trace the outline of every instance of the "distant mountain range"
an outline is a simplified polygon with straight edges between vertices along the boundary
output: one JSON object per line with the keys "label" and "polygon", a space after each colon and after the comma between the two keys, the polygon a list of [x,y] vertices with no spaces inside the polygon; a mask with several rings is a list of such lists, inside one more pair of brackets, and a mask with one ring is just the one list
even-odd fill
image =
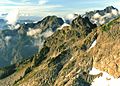
{"label": "distant mountain range", "polygon": [[[120,11],[116,8],[112,6],[109,6],[107,7],[103,10],[96,10],[88,12],[87,12],[81,16],[86,17],[88,17],[92,23],[99,25],[98,26],[106,23],[115,18],[119,15],[120,15],[119,12]],[[69,14],[69,15],[65,17],[67,23],[69,23],[80,14]]]}

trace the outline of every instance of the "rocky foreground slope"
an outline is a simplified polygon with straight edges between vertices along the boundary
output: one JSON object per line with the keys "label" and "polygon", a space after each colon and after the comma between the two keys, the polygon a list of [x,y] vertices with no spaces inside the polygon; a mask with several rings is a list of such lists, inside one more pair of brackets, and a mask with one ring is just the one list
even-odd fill
{"label": "rocky foreground slope", "polygon": [[[91,23],[87,17],[83,18],[79,16],[73,20],[70,26],[66,26],[61,30],[56,31],[53,35],[49,37],[45,40],[44,45],[40,52],[39,52],[29,59],[26,60],[20,63],[15,64],[7,68],[1,69],[0,85],[3,86],[90,86],[93,81],[96,77],[101,77],[103,73],[101,73],[94,75],[89,74],[89,73],[92,69],[94,67],[102,71],[105,71],[116,78],[120,78],[120,25],[120,17],[104,25],[97,27],[96,26],[96,25]],[[10,73],[11,70],[15,71],[13,72],[15,73]],[[3,72],[6,70],[8,72]]]}

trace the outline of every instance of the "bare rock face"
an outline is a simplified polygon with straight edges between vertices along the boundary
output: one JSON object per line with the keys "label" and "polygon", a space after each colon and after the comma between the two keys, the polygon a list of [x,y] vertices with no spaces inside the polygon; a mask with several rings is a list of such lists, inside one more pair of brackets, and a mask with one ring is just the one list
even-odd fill
{"label": "bare rock face", "polygon": [[95,47],[92,49],[90,53],[93,55],[94,61],[94,66],[99,69],[103,71],[105,71],[112,75],[113,76],[117,78],[120,77],[120,62],[119,64],[120,60],[120,18],[117,19],[101,27],[102,32],[101,30],[100,33],[97,39],[97,43]]}

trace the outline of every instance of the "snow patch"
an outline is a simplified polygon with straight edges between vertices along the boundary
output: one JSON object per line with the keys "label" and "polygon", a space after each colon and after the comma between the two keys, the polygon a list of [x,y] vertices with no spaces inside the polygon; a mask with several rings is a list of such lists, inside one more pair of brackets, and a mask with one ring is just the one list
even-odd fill
{"label": "snow patch", "polygon": [[91,45],[87,52],[88,52],[96,45],[97,41],[95,40]]}
{"label": "snow patch", "polygon": [[33,23],[35,24],[39,22],[40,21],[34,21]]}
{"label": "snow patch", "polygon": [[25,24],[28,24],[26,21]]}
{"label": "snow patch", "polygon": [[56,29],[59,30],[60,30],[67,26],[71,26],[69,24],[65,23],[60,27]]}
{"label": "snow patch", "polygon": [[89,49],[93,48],[96,44],[98,42],[95,40],[92,44],[90,48]]}
{"label": "snow patch", "polygon": [[112,14],[116,16],[119,14],[117,10],[112,9]]}
{"label": "snow patch", "polygon": [[102,18],[100,17],[102,16],[98,13],[94,14],[93,18],[96,19]]}
{"label": "snow patch", "polygon": [[104,16],[104,17],[111,18],[112,18],[112,14],[110,13],[106,13]]}
{"label": "snow patch", "polygon": [[16,29],[20,28],[20,24],[16,24],[18,25],[15,25],[15,29]]}
{"label": "snow patch", "polygon": [[72,61],[74,58],[75,57],[71,57],[70,61]]}
{"label": "snow patch", "polygon": [[89,74],[94,75],[98,74],[102,72],[103,74],[101,77],[97,78],[95,78],[93,82],[92,81],[91,86],[120,86],[120,78],[114,78],[114,77],[110,75],[106,72],[101,71],[93,67],[91,71],[90,70]]}

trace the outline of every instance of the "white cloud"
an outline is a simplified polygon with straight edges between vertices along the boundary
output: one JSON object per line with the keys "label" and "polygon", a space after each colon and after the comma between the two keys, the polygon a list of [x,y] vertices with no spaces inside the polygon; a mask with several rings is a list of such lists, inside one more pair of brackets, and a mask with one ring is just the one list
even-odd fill
{"label": "white cloud", "polygon": [[[19,14],[22,15],[28,15],[32,16],[33,15],[42,16],[43,17],[49,15],[55,14],[58,12],[55,12],[51,11],[55,9],[56,8],[60,8],[64,6],[60,5],[51,5],[37,6],[39,5],[35,6],[31,6],[27,5],[29,6],[0,6],[0,13],[8,13],[15,9],[18,9],[19,10]],[[58,14],[60,14],[59,12]]]}
{"label": "white cloud", "polygon": [[20,2],[24,5],[31,5],[34,4],[30,2],[30,0],[23,0]]}
{"label": "white cloud", "polygon": [[17,9],[15,10],[13,10],[9,13],[8,14],[6,18],[8,24],[15,25],[18,18],[19,12],[19,10]]}
{"label": "white cloud", "polygon": [[45,5],[48,1],[49,0],[39,0],[39,5]]}
{"label": "white cloud", "polygon": [[29,31],[27,33],[28,36],[38,35],[37,34],[41,33],[41,29],[33,29],[29,28]]}
{"label": "white cloud", "polygon": [[[43,17],[47,15],[52,15],[52,14],[56,15],[57,12],[52,11],[54,10],[54,9],[63,7],[64,6],[57,4],[59,5],[55,4],[49,4],[48,1],[49,0],[38,0],[39,2],[39,3],[35,5],[36,4],[31,3],[31,1],[29,0],[23,0],[16,2],[15,2],[11,0],[0,0],[0,11],[1,15],[3,13],[8,13],[12,10],[17,9],[21,10],[19,11],[20,15],[36,15],[43,16]],[[47,2],[48,4],[46,4]]]}

